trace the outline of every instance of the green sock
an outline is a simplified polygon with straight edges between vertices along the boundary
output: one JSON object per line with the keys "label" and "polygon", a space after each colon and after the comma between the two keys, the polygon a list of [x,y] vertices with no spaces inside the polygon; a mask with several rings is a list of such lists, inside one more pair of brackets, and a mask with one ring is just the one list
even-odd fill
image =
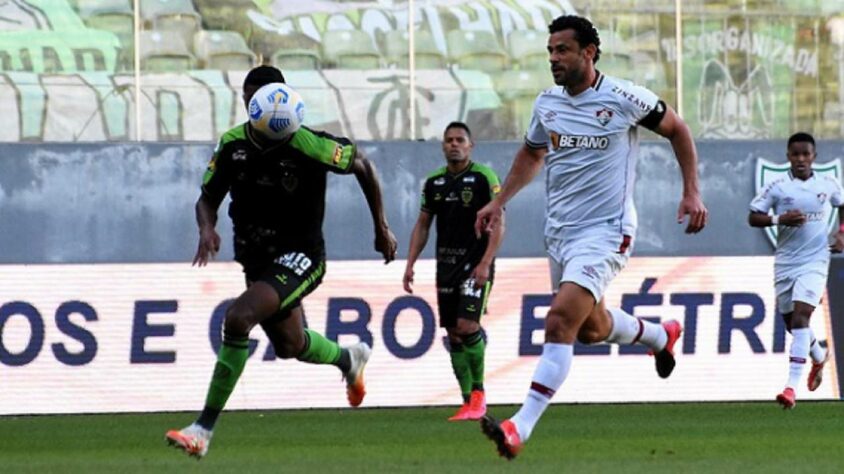
{"label": "green sock", "polygon": [[223,343],[220,349],[206,398],[206,407],[215,410],[222,410],[233,390],[243,370],[248,357],[248,336],[231,336],[224,333]]}
{"label": "green sock", "polygon": [[463,344],[450,341],[450,354],[451,362],[454,374],[459,384],[464,403],[468,403],[472,387],[472,378],[466,352]]}
{"label": "green sock", "polygon": [[485,342],[481,330],[464,338],[464,342],[467,364],[471,374],[472,384],[472,390],[483,390],[484,374],[484,364]]}
{"label": "green sock", "polygon": [[306,343],[305,348],[300,355],[296,358],[301,361],[316,364],[326,364],[337,365],[341,358],[342,350],[338,344],[329,340],[319,333],[309,329],[305,329]]}

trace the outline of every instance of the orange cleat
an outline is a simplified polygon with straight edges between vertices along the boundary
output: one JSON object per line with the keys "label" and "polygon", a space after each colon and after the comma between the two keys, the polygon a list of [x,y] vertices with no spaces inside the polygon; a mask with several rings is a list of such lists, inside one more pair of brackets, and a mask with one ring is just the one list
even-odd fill
{"label": "orange cleat", "polygon": [[371,354],[371,349],[367,343],[361,342],[348,348],[350,354],[351,364],[350,370],[344,375],[347,385],[347,399],[351,407],[358,407],[362,402],[366,393],[363,374],[365,366]]}
{"label": "orange cleat", "polygon": [[796,404],[796,398],[794,390],[790,387],[786,387],[781,394],[777,394],[776,401],[785,409],[793,409]]}
{"label": "orange cleat", "polygon": [[823,378],[823,369],[825,365],[829,360],[830,356],[830,352],[827,348],[826,354],[824,358],[821,362],[817,363],[813,362],[809,374],[807,383],[809,391],[815,391],[821,385]]}
{"label": "orange cleat", "polygon": [[195,423],[181,430],[171,430],[167,432],[165,438],[169,445],[181,450],[190,456],[194,457],[198,460],[205,456],[208,450],[213,432],[202,427]]}
{"label": "orange cleat", "polygon": [[523,444],[515,426],[510,420],[506,420],[500,423],[494,418],[488,415],[484,415],[481,420],[481,429],[486,436],[495,443],[499,454],[509,460],[514,459],[523,448]]}
{"label": "orange cleat", "polygon": [[667,341],[665,347],[659,352],[655,356],[656,369],[658,374],[661,378],[666,378],[670,376],[673,371],[676,364],[674,353],[674,346],[682,333],[683,329],[680,323],[674,319],[661,323],[667,334]]}
{"label": "orange cleat", "polygon": [[483,390],[475,390],[471,392],[471,396],[469,404],[469,409],[467,415],[467,420],[479,420],[486,414],[487,408],[486,409],[485,394]]}
{"label": "orange cleat", "polygon": [[453,416],[449,417],[447,421],[465,421],[470,419],[468,416],[470,411],[470,407],[469,403],[464,403]]}

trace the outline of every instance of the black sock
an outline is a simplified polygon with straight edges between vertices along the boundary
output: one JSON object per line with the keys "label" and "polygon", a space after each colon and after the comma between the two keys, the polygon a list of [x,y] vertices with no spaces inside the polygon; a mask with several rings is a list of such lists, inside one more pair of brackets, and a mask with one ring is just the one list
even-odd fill
{"label": "black sock", "polygon": [[351,366],[351,362],[349,350],[345,348],[341,348],[340,357],[335,365],[345,374],[350,370]]}

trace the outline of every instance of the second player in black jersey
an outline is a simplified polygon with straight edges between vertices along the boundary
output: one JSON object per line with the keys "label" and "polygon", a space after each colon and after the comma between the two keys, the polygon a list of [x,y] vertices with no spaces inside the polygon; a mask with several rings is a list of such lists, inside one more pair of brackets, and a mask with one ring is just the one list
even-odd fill
{"label": "second player in black jersey", "polygon": [[503,227],[492,233],[477,237],[474,228],[477,211],[491,201],[500,188],[499,180],[493,169],[470,160],[473,144],[469,128],[461,122],[453,122],[446,127],[443,140],[443,151],[448,164],[430,175],[424,184],[419,217],[413,230],[403,282],[406,292],[412,292],[414,265],[425,246],[432,222],[436,217],[436,260],[437,264],[436,281],[440,326],[447,329],[452,367],[461,389],[463,404],[451,421],[480,419],[486,412],[483,382],[485,339],[480,323],[491,288],[494,271],[494,257],[503,236]]}

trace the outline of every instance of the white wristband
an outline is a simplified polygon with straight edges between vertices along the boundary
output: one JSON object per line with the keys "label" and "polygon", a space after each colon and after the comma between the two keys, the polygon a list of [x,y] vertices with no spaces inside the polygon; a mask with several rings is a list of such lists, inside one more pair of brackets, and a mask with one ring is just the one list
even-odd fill
{"label": "white wristband", "polygon": [[779,215],[773,215],[771,219],[771,225],[778,225],[779,221]]}

